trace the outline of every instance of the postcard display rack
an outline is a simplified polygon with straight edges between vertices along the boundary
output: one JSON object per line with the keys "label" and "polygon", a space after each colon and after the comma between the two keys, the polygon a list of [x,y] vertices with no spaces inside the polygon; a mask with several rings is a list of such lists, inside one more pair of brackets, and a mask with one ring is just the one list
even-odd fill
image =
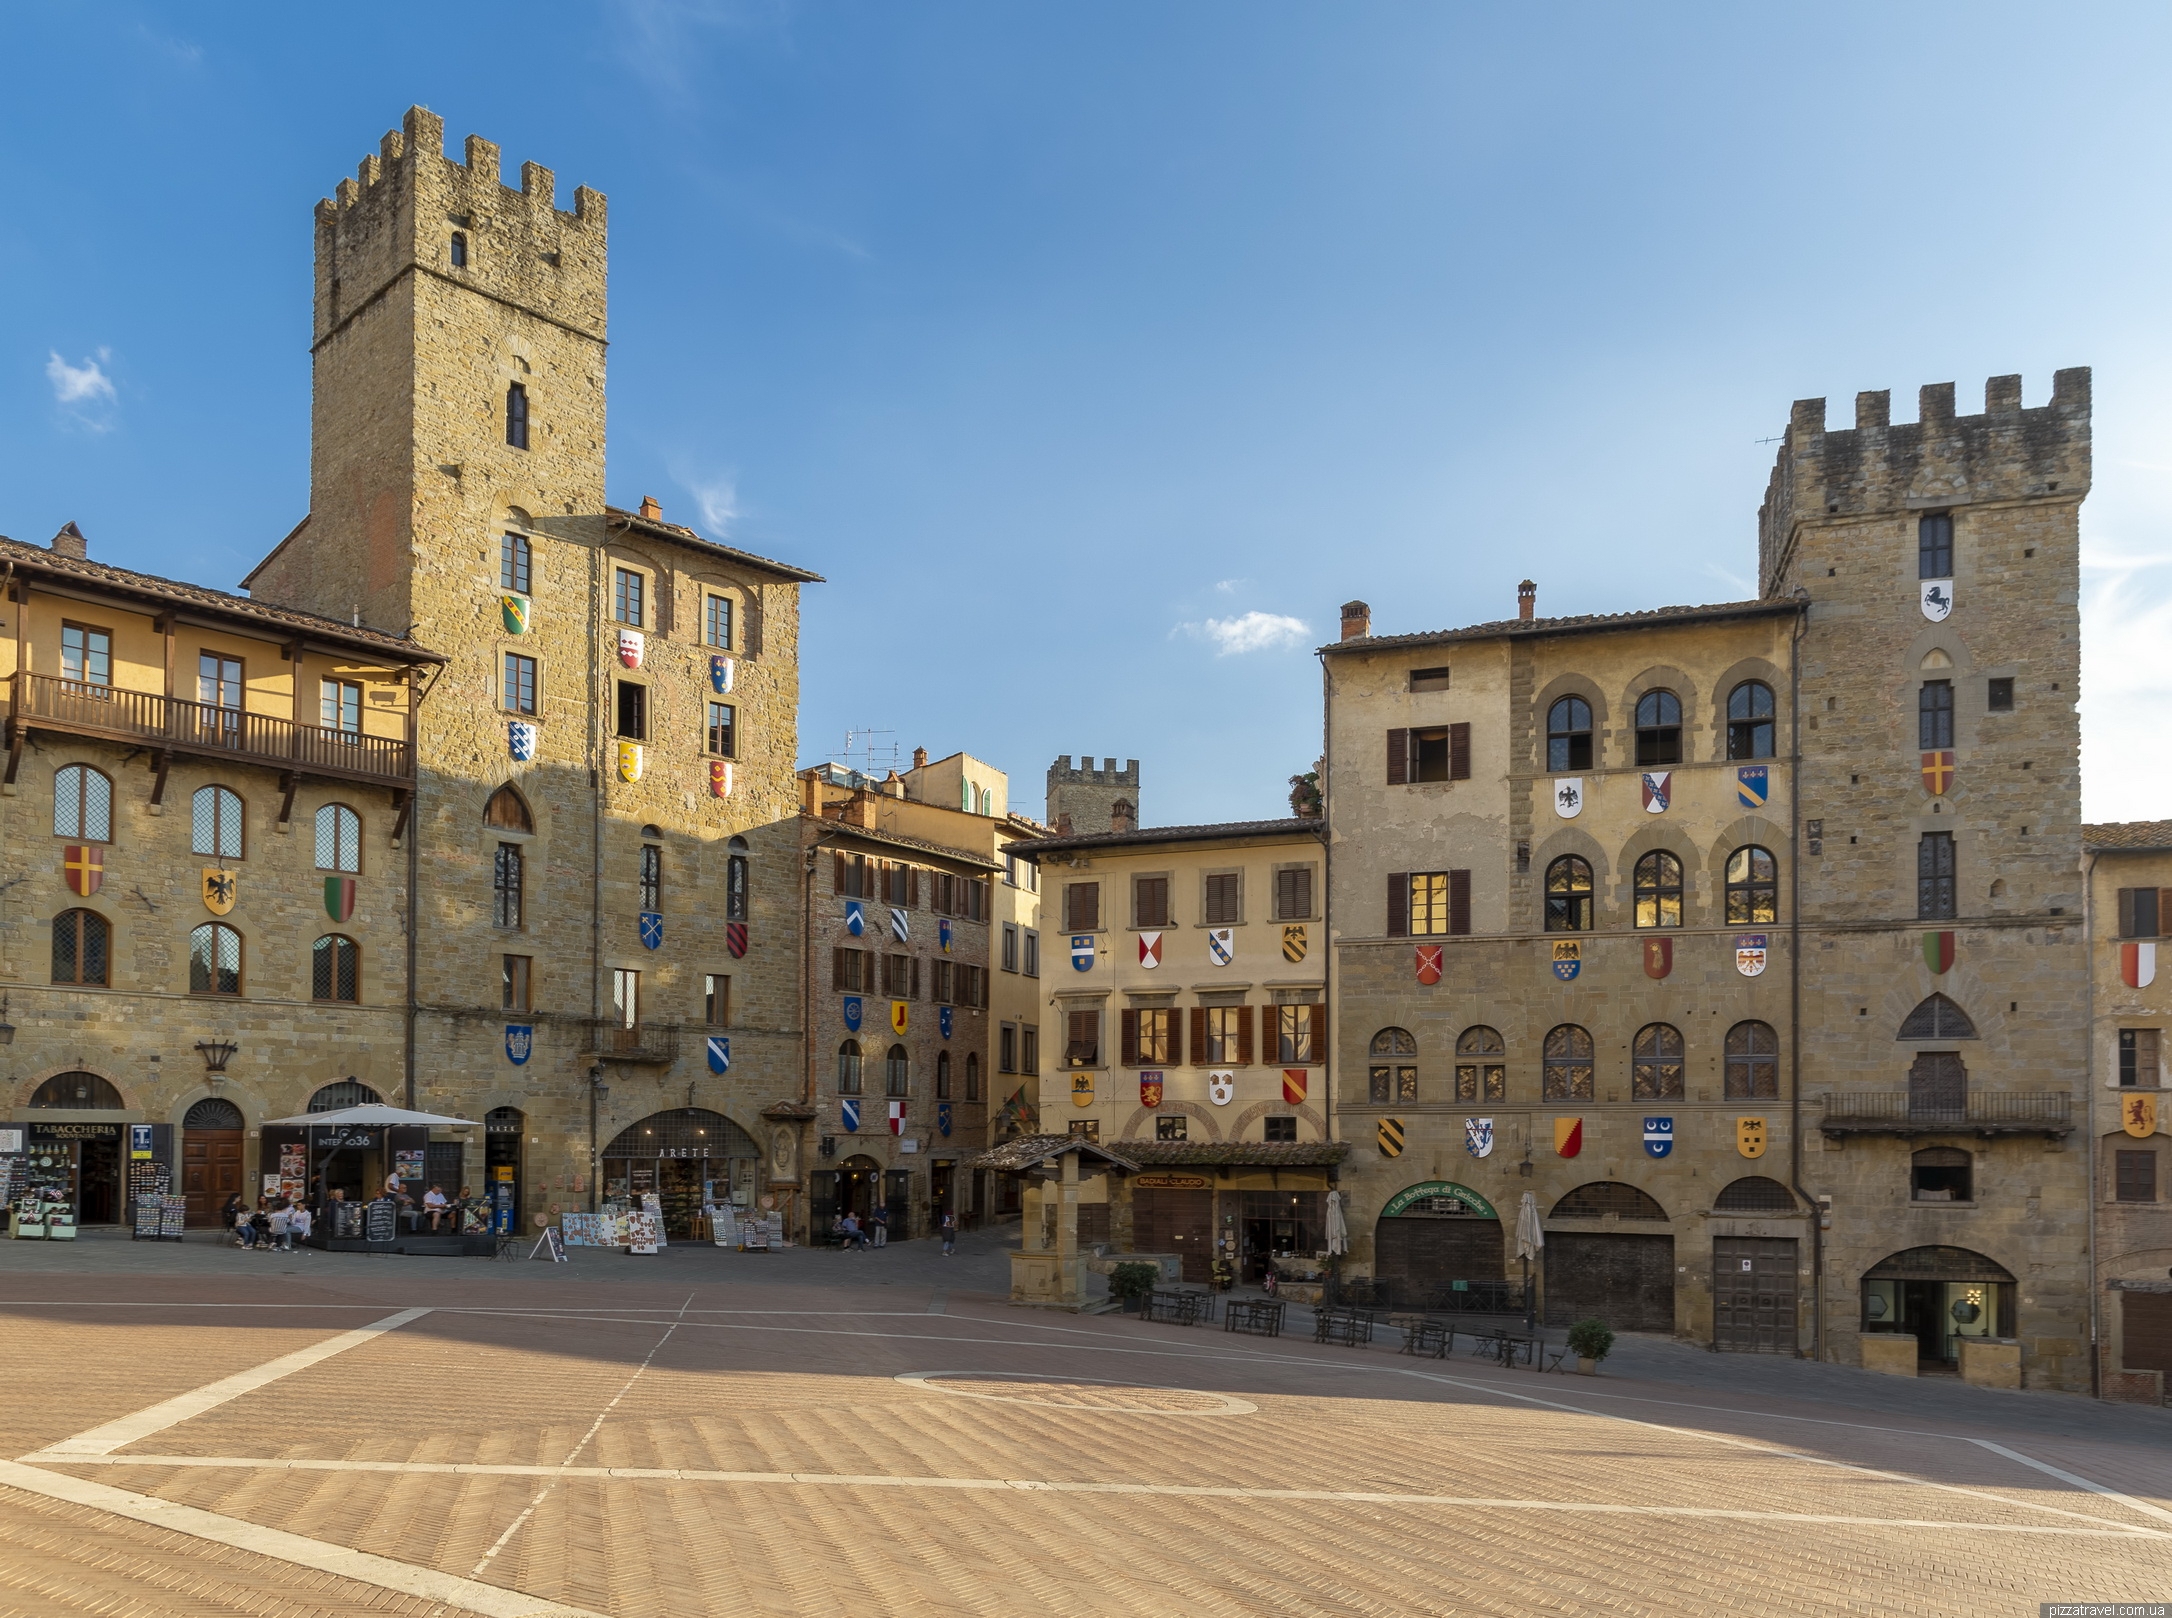
{"label": "postcard display rack", "polygon": [[14,1236],[23,1239],[73,1239],[76,1234],[76,1212],[73,1200],[73,1158],[67,1147],[37,1146],[10,1160],[18,1166],[11,1177],[11,1199],[14,1210]]}
{"label": "postcard display rack", "polygon": [[131,1159],[128,1165],[128,1193],[132,1214],[131,1237],[135,1240],[182,1240],[186,1216],[186,1198],[171,1194],[170,1169],[154,1158]]}

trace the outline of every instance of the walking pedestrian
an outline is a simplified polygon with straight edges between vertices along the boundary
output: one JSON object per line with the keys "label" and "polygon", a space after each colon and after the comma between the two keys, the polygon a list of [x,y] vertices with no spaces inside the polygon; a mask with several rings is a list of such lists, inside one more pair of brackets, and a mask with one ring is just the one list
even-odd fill
{"label": "walking pedestrian", "polygon": [[958,1235],[956,1214],[946,1209],[941,1220],[942,1256],[953,1256]]}
{"label": "walking pedestrian", "polygon": [[888,1213],[885,1205],[877,1204],[872,1211],[869,1220],[873,1246],[879,1249],[886,1246],[888,1231]]}

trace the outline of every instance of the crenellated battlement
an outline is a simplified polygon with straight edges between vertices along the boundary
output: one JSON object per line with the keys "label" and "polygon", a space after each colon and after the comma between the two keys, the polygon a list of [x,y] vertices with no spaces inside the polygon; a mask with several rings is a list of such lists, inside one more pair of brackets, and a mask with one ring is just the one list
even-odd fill
{"label": "crenellated battlement", "polygon": [[1981,414],[1957,416],[1954,383],[1929,384],[1920,389],[1916,422],[1893,424],[1889,391],[1858,393],[1853,427],[1828,430],[1826,399],[1796,400],[1758,518],[1761,593],[1783,593],[1801,529],[1818,522],[2001,502],[2049,499],[2077,503],[2087,494],[2091,475],[2091,371],[2078,367],[2056,371],[2049,403],[2024,409],[2019,374],[1988,378]]}
{"label": "crenellated battlement", "polygon": [[605,196],[585,186],[575,188],[571,211],[557,208],[555,172],[537,162],[522,163],[518,189],[503,184],[501,150],[495,143],[470,134],[459,162],[446,155],[443,118],[419,106],[408,109],[401,123],[316,208],[318,277],[315,340],[324,342],[396,279],[411,270],[442,276],[600,339],[605,329],[607,209]]}
{"label": "crenellated battlement", "polygon": [[1129,759],[1120,770],[1114,758],[1105,758],[1097,769],[1091,755],[1081,755],[1075,768],[1069,755],[1060,755],[1048,770],[1045,812],[1047,823],[1062,834],[1134,829],[1139,823],[1140,765],[1137,759]]}

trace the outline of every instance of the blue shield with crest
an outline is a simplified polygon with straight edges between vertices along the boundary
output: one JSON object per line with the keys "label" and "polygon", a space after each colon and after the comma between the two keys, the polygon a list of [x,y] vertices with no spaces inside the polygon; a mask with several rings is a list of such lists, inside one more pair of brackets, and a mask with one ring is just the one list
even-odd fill
{"label": "blue shield with crest", "polygon": [[848,1031],[856,1032],[861,1028],[863,1013],[863,1002],[860,996],[846,996],[843,1001],[843,1018]]}
{"label": "blue shield with crest", "polygon": [[728,1036],[711,1035],[706,1039],[706,1052],[709,1069],[714,1073],[721,1074],[730,1069],[730,1042]]}
{"label": "blue shield with crest", "polygon": [[937,1104],[937,1126],[939,1134],[947,1138],[952,1132],[952,1103],[945,1101]]}
{"label": "blue shield with crest", "polygon": [[505,1048],[509,1061],[514,1065],[523,1065],[528,1061],[532,1051],[533,1037],[533,1025],[505,1025]]}
{"label": "blue shield with crest", "polygon": [[845,1098],[840,1101],[840,1119],[843,1130],[847,1132],[856,1132],[859,1126],[860,1112],[860,1104],[857,1099]]}
{"label": "blue shield with crest", "polygon": [[710,679],[714,693],[719,695],[728,694],[733,688],[733,664],[731,658],[720,655],[712,655],[710,659]]}
{"label": "blue shield with crest", "polygon": [[845,923],[848,933],[855,937],[863,936],[865,931],[865,915],[863,902],[859,900],[846,900]]}
{"label": "blue shield with crest", "polygon": [[954,1025],[954,1016],[953,1007],[943,1006],[938,1009],[938,1023],[941,1037],[947,1040],[952,1037]]}
{"label": "blue shield with crest", "polygon": [[663,919],[659,912],[640,912],[639,921],[639,934],[642,945],[652,951],[660,947],[663,940]]}
{"label": "blue shield with crest", "polygon": [[1643,1119],[1643,1136],[1644,1148],[1649,1156],[1656,1158],[1665,1158],[1670,1154],[1673,1142],[1674,1120],[1670,1117],[1654,1117],[1648,1116]]}

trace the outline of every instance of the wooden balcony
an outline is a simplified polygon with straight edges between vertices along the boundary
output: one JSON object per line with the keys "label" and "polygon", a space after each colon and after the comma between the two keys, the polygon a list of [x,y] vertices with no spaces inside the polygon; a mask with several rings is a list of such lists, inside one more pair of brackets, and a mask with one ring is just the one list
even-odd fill
{"label": "wooden balcony", "polygon": [[1855,1092],[1824,1095],[1820,1129],[1829,1138],[1861,1133],[1906,1136],[1970,1133],[1987,1138],[2002,1135],[2035,1135],[2062,1137],[2072,1132],[2072,1096],[2067,1092],[2011,1092],[1970,1090],[1965,1096],[1932,1098],[1903,1092]]}
{"label": "wooden balcony", "polygon": [[278,718],[148,693],[20,673],[11,676],[9,781],[27,729],[35,729],[134,744],[159,752],[237,759],[282,770],[401,787],[413,785],[413,750],[404,739],[340,732]]}
{"label": "wooden balcony", "polygon": [[597,1060],[668,1066],[676,1061],[679,1053],[679,1029],[676,1025],[645,1022],[628,1027],[613,1018],[591,1021],[587,1054]]}

